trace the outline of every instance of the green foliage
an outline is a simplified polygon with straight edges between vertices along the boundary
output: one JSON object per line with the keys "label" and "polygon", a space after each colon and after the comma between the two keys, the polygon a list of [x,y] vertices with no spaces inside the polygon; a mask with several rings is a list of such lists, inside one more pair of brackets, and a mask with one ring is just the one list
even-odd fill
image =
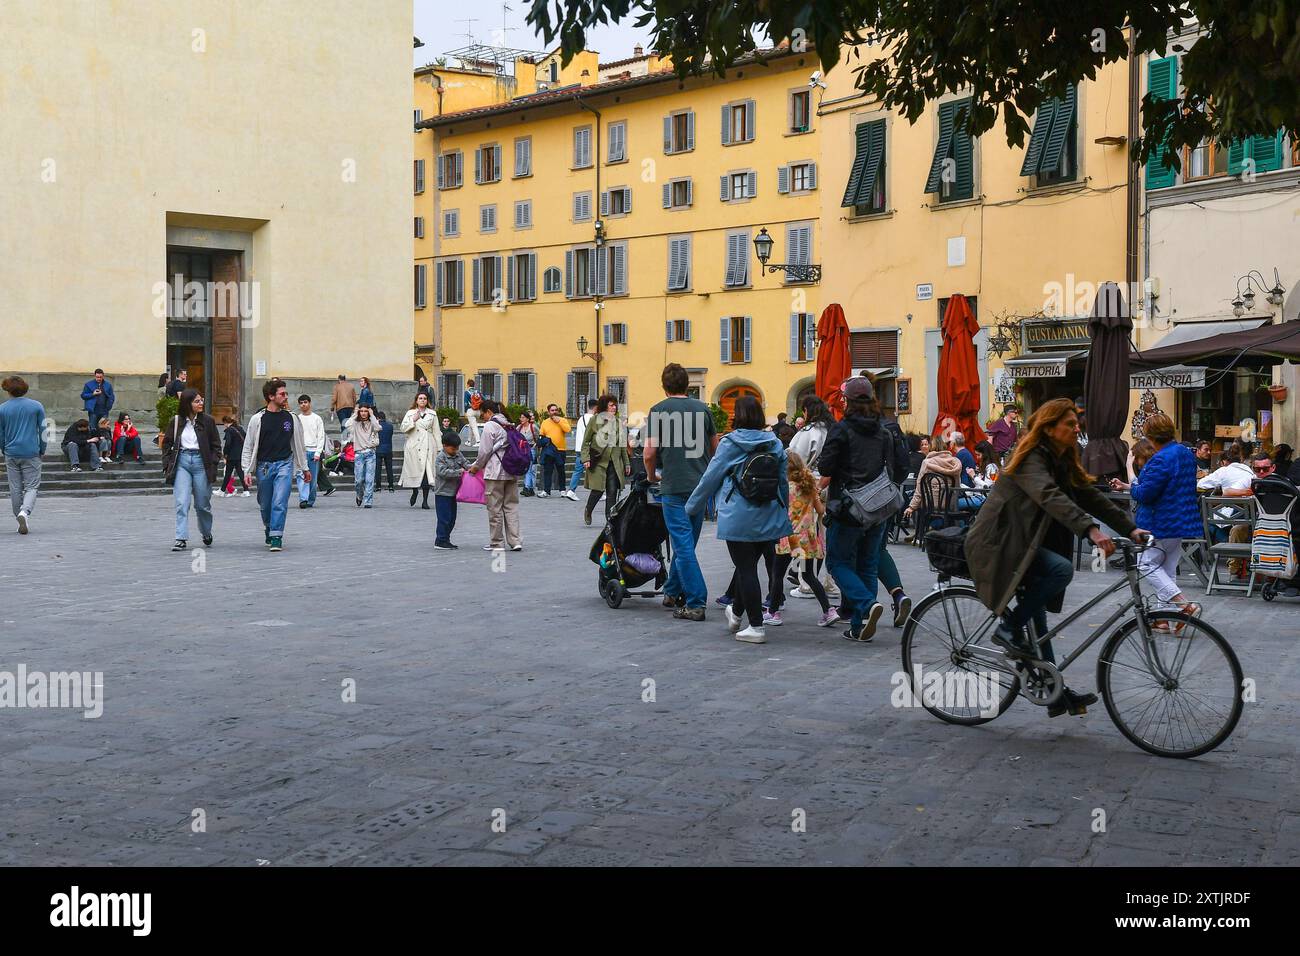
{"label": "green foliage", "polygon": [[440,407],[435,409],[439,424],[445,418],[449,419],[457,430],[463,425],[464,421],[459,411],[453,408],[447,407]]}
{"label": "green foliage", "polygon": [[527,405],[521,404],[507,404],[505,407],[505,416],[513,423],[518,423],[521,412],[532,410]]}
{"label": "green foliage", "polygon": [[714,421],[716,433],[720,434],[730,429],[730,420],[724,408],[718,404],[714,403],[709,403],[709,409]]}
{"label": "green foliage", "polygon": [[179,397],[171,397],[164,395],[159,397],[156,404],[157,426],[160,433],[164,430],[166,424],[179,412]]}
{"label": "green foliage", "polygon": [[1145,2],[1046,0],[1034,3],[972,2],[968,0],[822,0],[791,3],[754,0],[534,0],[527,20],[549,44],[560,38],[565,62],[585,46],[587,30],[636,15],[635,26],[652,28],[654,53],[670,56],[679,75],[720,74],[745,57],[763,58],[755,34],[768,46],[789,38],[796,53],[806,43],[827,72],[843,60],[857,61],[869,49],[882,55],[853,64],[858,88],[915,124],[930,102],[947,93],[970,90],[974,103],[956,122],[976,135],[990,130],[1001,116],[1008,145],[1022,146],[1035,110],[1048,96],[1061,96],[1069,85],[1095,77],[1100,66],[1130,57],[1129,34],[1136,54],[1166,55],[1166,35],[1183,33],[1183,21],[1194,18],[1207,29],[1180,57],[1180,97],[1170,100],[1142,99],[1142,135],[1131,145],[1135,159],[1143,163],[1163,146],[1166,165],[1178,168],[1181,148],[1209,138],[1222,142],[1285,131],[1300,135],[1300,0],[1149,0]]}

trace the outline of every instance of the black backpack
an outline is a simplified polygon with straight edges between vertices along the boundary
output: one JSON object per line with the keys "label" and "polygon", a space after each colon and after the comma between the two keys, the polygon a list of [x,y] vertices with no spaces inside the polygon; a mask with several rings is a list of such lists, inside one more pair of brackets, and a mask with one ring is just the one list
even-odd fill
{"label": "black backpack", "polygon": [[[755,504],[762,504],[779,500],[780,468],[779,458],[766,448],[753,451],[732,471],[733,489],[738,490],[745,499]],[[730,501],[730,490],[726,498]]]}

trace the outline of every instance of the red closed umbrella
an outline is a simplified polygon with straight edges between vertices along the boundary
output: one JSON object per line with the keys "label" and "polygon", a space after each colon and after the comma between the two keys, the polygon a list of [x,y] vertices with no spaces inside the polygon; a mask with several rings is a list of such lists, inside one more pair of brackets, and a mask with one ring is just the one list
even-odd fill
{"label": "red closed umbrella", "polygon": [[965,297],[955,293],[948,301],[942,328],[944,338],[937,379],[938,412],[932,434],[939,435],[952,430],[944,427],[949,419],[964,436],[968,447],[973,447],[986,437],[978,418],[981,408],[978,363],[974,339],[980,329]]}
{"label": "red closed umbrella", "polygon": [[844,405],[841,389],[842,383],[851,376],[850,333],[842,307],[835,302],[826,307],[820,317],[816,330],[818,345],[816,359],[815,392],[831,409],[836,419],[842,418]]}

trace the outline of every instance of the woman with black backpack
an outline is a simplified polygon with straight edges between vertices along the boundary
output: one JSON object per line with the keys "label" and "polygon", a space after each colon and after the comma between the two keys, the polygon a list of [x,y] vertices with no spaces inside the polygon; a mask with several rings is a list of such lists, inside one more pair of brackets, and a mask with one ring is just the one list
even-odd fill
{"label": "woman with black backpack", "polygon": [[[871,640],[884,609],[876,600],[882,541],[892,517],[902,507],[901,493],[897,489],[906,469],[906,449],[881,422],[872,385],[866,378],[856,377],[844,382],[845,416],[829,433],[819,459],[820,485],[829,488],[827,508],[826,564],[841,590],[841,616],[849,615],[849,627],[843,637],[865,643]],[[866,515],[853,498],[862,497],[860,489],[874,489],[873,482],[878,482],[880,499],[877,509]]]}
{"label": "woman with black backpack", "polygon": [[761,586],[757,567],[762,558],[769,568],[774,561],[776,544],[793,531],[788,515],[788,486],[786,452],[779,439],[765,428],[764,410],[756,398],[746,395],[735,402],[732,431],[723,436],[708,467],[686,504],[688,516],[702,512],[711,496],[718,492],[717,538],[725,541],[735,569],[738,588],[735,596],[748,618],[748,627],[730,604],[724,607],[730,629],[739,641],[758,644],[765,643]]}

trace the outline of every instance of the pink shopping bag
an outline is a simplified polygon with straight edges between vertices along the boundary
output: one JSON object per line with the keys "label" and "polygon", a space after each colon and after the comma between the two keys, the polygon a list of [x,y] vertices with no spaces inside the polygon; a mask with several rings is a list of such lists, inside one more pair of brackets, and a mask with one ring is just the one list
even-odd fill
{"label": "pink shopping bag", "polygon": [[485,504],[485,488],[484,479],[478,474],[466,471],[462,475],[456,498],[458,503]]}

